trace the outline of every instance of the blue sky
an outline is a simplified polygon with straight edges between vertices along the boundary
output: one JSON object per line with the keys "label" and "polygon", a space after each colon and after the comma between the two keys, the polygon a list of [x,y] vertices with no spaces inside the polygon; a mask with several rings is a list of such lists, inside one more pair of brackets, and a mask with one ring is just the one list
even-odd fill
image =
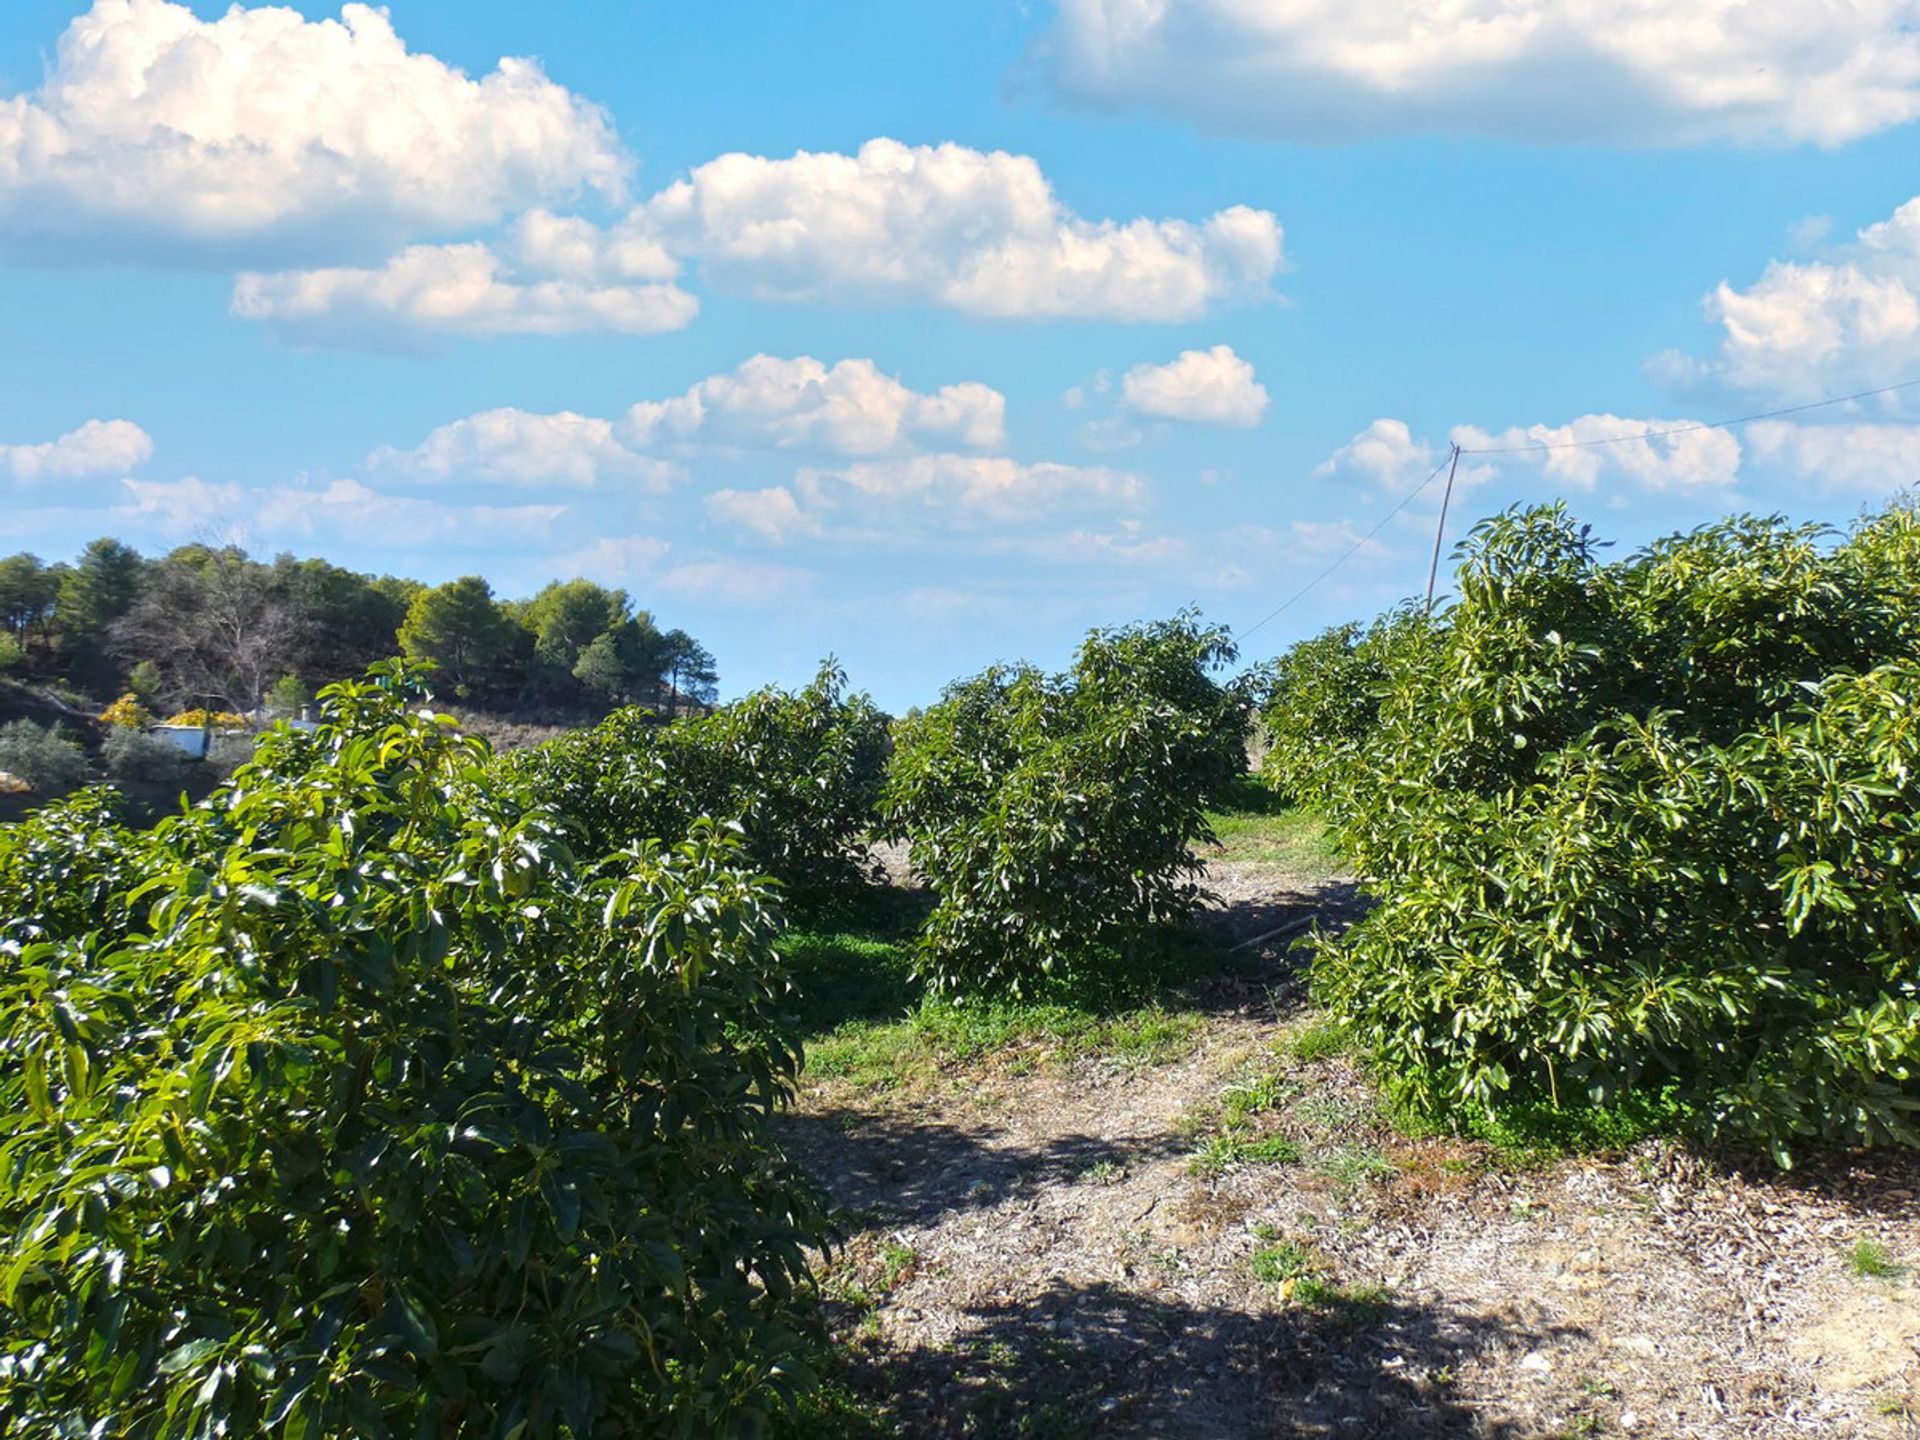
{"label": "blue sky", "polygon": [[[62,558],[103,532],[152,550],[210,534],[432,580],[482,572],[507,596],[574,572],[627,586],[639,603],[710,643],[729,692],[802,678],[830,650],[886,705],[906,706],[995,658],[1060,662],[1085,627],[1167,613],[1188,602],[1243,630],[1353,544],[1459,440],[1469,448],[1612,438],[1920,378],[1920,241],[1917,1],[1470,0],[1438,22],[1418,4],[1254,6],[1226,0],[1094,0],[962,6],[426,3],[256,10],[138,0],[0,6],[0,547]],[[1624,545],[1742,508],[1842,523],[1910,481],[1920,449],[1911,403],[1896,395],[1727,432],[1464,461],[1453,529],[1514,500],[1561,497]],[[1248,659],[1421,587],[1437,486],[1249,644]]]}

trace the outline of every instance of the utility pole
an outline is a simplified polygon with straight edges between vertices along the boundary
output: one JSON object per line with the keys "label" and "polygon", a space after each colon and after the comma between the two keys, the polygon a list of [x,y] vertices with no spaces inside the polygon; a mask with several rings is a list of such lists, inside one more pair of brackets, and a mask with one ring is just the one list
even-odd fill
{"label": "utility pole", "polygon": [[1448,510],[1461,448],[1455,443],[1452,448],[1451,460],[1436,532],[1426,596],[1425,611],[1430,616],[1433,604],[1438,569],[1443,543]]}

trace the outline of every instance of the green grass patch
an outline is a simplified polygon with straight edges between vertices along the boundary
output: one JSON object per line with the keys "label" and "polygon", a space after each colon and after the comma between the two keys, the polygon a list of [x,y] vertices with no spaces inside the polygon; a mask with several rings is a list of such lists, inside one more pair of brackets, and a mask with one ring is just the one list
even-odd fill
{"label": "green grass patch", "polygon": [[1309,1248],[1292,1241],[1282,1241],[1257,1250],[1251,1258],[1251,1268],[1256,1278],[1264,1282],[1276,1284],[1291,1279],[1296,1281],[1311,1274],[1318,1262]]}
{"label": "green grass patch", "polygon": [[1270,864],[1307,877],[1331,878],[1341,873],[1343,867],[1323,819],[1310,811],[1285,806],[1250,778],[1236,786],[1217,809],[1206,811],[1206,819],[1213,830],[1222,859]]}
{"label": "green grass patch", "polygon": [[1846,1252],[1846,1263],[1851,1273],[1862,1278],[1896,1279],[1906,1274],[1906,1268],[1895,1261],[1885,1245],[1871,1239],[1860,1239]]}
{"label": "green grass patch", "polygon": [[[1566,1156],[1624,1150],[1649,1137],[1685,1130],[1690,1113],[1672,1087],[1656,1091],[1630,1093],[1607,1105],[1583,1104],[1556,1105],[1543,1099],[1509,1101],[1492,1114],[1477,1108],[1463,1108],[1455,1120],[1455,1132],[1489,1144],[1499,1162],[1518,1168],[1539,1168]],[[1434,1128],[1402,1114],[1395,1117],[1409,1131],[1432,1133]]]}
{"label": "green grass patch", "polygon": [[1230,1132],[1213,1135],[1196,1152],[1189,1164],[1190,1173],[1198,1175],[1217,1175],[1242,1166],[1292,1163],[1300,1158],[1300,1149],[1296,1143],[1284,1137],[1272,1136],[1253,1138]]}
{"label": "green grass patch", "polygon": [[1064,969],[1039,997],[1025,1000],[929,996],[914,973],[913,942],[925,903],[897,893],[879,895],[865,913],[842,917],[838,927],[792,930],[781,947],[795,991],[792,1009],[806,1047],[808,1074],[849,1080],[863,1088],[888,1089],[945,1065],[975,1061],[1003,1051],[1041,1051],[1013,1056],[1009,1063],[1028,1069],[1046,1061],[1092,1058],[1133,1065],[1161,1065],[1191,1054],[1203,1029],[1202,1015],[1179,1007],[1180,988],[1247,964],[1204,933],[1172,930],[1129,955],[1110,953]]}
{"label": "green grass patch", "polygon": [[1306,1022],[1280,1039],[1275,1046],[1276,1052],[1291,1060],[1307,1063],[1344,1054],[1351,1046],[1351,1035],[1344,1023],[1333,1017],[1322,1016]]}
{"label": "green grass patch", "polygon": [[1313,1165],[1314,1171],[1332,1181],[1344,1190],[1351,1191],[1372,1180],[1384,1178],[1395,1173],[1395,1166],[1378,1147],[1362,1144],[1347,1144],[1334,1147],[1318,1154]]}

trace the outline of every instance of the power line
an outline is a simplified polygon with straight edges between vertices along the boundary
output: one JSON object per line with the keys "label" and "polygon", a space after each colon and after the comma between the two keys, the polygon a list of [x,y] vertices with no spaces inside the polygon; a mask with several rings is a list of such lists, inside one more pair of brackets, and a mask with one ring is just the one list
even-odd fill
{"label": "power line", "polygon": [[1492,455],[1591,447],[1657,439],[1715,429],[1723,429],[1871,398],[1920,386],[1920,378],[1891,385],[1771,411],[1711,422],[1700,422],[1658,430],[1609,437],[1500,447],[1466,448],[1460,452],[1466,455]]}
{"label": "power line", "polygon": [[[1709,430],[1723,429],[1849,403],[1920,387],[1920,378],[1770,411],[1710,422],[1702,422],[1617,436],[1501,447],[1463,448],[1455,445],[1426,478],[1390,509],[1384,517],[1357,542],[1276,608],[1241,634],[1240,639],[1245,640],[1290,608],[1355,555],[1399,513],[1463,455],[1496,455],[1584,448],[1651,440]],[[1429,605],[1431,601],[1432,580],[1430,576]]]}
{"label": "power line", "polygon": [[1239,635],[1240,641],[1245,640],[1283,613],[1334,572],[1369,542],[1402,510],[1430,485],[1452,463],[1454,456],[1451,451],[1424,480],[1395,504],[1377,524],[1323,570],[1280,605]]}

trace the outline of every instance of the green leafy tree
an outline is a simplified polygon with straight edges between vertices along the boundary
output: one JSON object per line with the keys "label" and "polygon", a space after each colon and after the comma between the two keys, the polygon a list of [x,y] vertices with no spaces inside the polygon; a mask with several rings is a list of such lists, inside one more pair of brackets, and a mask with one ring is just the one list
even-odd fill
{"label": "green leafy tree", "polygon": [[605,702],[616,702],[625,695],[629,681],[629,673],[619,640],[613,632],[602,632],[580,651],[572,673],[589,694]]}
{"label": "green leafy tree", "polygon": [[645,838],[673,844],[705,816],[739,827],[752,866],[780,882],[796,903],[815,905],[843,898],[867,882],[864,838],[872,826],[888,748],[887,721],[865,694],[848,694],[844,673],[829,659],[809,685],[796,693],[769,687],[706,715],[664,724],[651,712],[637,707],[620,710],[596,727],[502,757],[499,771],[519,795],[548,799],[562,815],[569,843],[581,855],[603,855]]}
{"label": "green leafy tree", "polygon": [[290,674],[282,677],[270,687],[267,693],[268,708],[278,716],[298,716],[312,701],[312,691],[299,676]]}
{"label": "green leafy tree", "polygon": [[158,668],[151,661],[143,660],[134,664],[129,671],[127,684],[128,688],[142,707],[150,711],[154,710],[162,703],[160,694],[163,680]]}
{"label": "green leafy tree", "polygon": [[935,987],[969,993],[1030,993],[1059,971],[1096,964],[1147,941],[1164,923],[1187,915],[1201,896],[1193,845],[1210,837],[1204,809],[1245,766],[1246,701],[1213,676],[1235,653],[1225,633],[1184,614],[1170,621],[1090,634],[1067,675],[1050,677],[1031,667],[994,669],[955,685],[917,720],[899,725],[882,808],[887,829],[909,840],[915,868],[931,885],[937,900],[919,939],[919,967]]}
{"label": "green leafy tree", "polygon": [[1920,893],[1910,849],[1917,830],[1914,581],[1920,574],[1920,522],[1907,506],[1871,518],[1850,536],[1742,516],[1659,541],[1613,564],[1560,507],[1536,507],[1484,521],[1466,545],[1453,606],[1373,654],[1377,706],[1360,736],[1303,748],[1293,788],[1323,797],[1355,867],[1372,878],[1379,904],[1315,962],[1318,993],[1346,1017],[1402,1100],[1437,1117],[1665,1092],[1704,1133],[1765,1142],[1783,1162],[1809,1136],[1854,1143],[1920,1142],[1916,930]]}
{"label": "green leafy tree", "polygon": [[399,654],[397,635],[412,598],[392,585],[319,559],[301,560],[282,554],[272,563],[272,586],[298,624],[297,642],[291,658],[291,669],[302,675],[335,679],[358,675],[370,665]]}
{"label": "green leafy tree", "polygon": [[12,638],[19,650],[25,651],[36,637],[44,647],[50,631],[61,585],[61,574],[56,568],[43,565],[37,556],[23,552],[0,560],[0,629]]}
{"label": "green leafy tree", "polygon": [[91,541],[77,563],[62,575],[56,605],[61,638],[61,662],[69,673],[84,684],[104,685],[118,678],[119,667],[111,645],[112,627],[132,609],[142,590],[147,566],[138,552],[114,539],[104,538]]}
{"label": "green leafy tree", "polygon": [[432,662],[459,695],[483,691],[499,681],[501,670],[513,655],[517,628],[495,601],[490,586],[481,577],[469,576],[420,592],[412,602],[397,638],[406,657]]}
{"label": "green leafy tree", "polygon": [[756,1434],[779,1399],[807,1381],[796,1352],[810,1286],[805,1248],[823,1239],[821,1202],[773,1148],[768,1116],[790,1093],[799,1055],[779,1016],[786,1004],[769,886],[745,872],[732,835],[702,822],[677,845],[640,844],[585,872],[572,863],[549,813],[496,790],[483,744],[412,708],[407,674],[387,666],[369,683],[329,689],[320,732],[270,731],[254,760],[203,806],[132,833],[92,791],[0,832],[0,1027],[7,1164],[0,1168],[0,1409],[23,1436],[549,1437]]}
{"label": "green leafy tree", "polygon": [[686,702],[710,706],[717,696],[717,671],[714,658],[704,646],[683,630],[675,629],[663,635],[661,646],[662,672],[668,688],[668,703],[672,713],[679,713]]}

